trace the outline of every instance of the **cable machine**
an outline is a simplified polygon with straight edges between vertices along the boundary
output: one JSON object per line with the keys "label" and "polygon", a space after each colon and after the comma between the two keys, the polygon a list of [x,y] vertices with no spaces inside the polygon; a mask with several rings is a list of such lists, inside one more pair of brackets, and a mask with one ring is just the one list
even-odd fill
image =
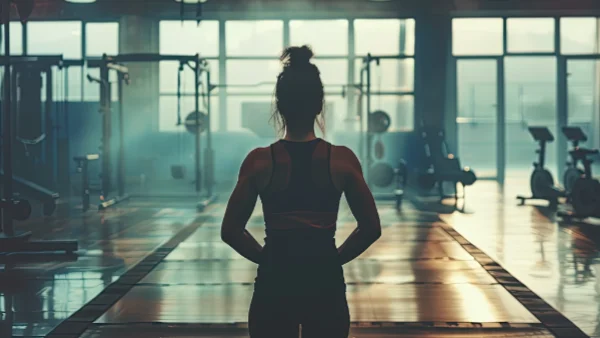
{"label": "cable machine", "polygon": [[[383,93],[379,90],[374,92],[372,89],[372,67],[374,62],[378,68],[382,58],[386,58],[397,59],[397,57],[389,57],[373,56],[369,53],[363,60],[360,72],[360,83],[354,87],[359,90],[359,104],[357,116],[359,121],[360,136],[359,141],[359,157],[363,165],[367,183],[369,187],[388,188],[395,185],[392,193],[374,194],[376,199],[395,199],[397,209],[400,209],[404,195],[404,188],[407,182],[408,171],[405,160],[400,160],[396,168],[382,160],[385,156],[385,148],[381,139],[382,135],[389,131],[391,124],[391,118],[389,114],[382,110],[374,110],[372,106],[372,94],[382,95]],[[363,114],[362,101],[363,96],[366,98],[366,114]],[[403,93],[390,93],[402,95]]]}
{"label": "cable machine", "polygon": [[4,71],[4,96],[2,102],[2,165],[4,173],[3,178],[3,195],[0,201],[0,210],[2,214],[0,220],[0,250],[5,253],[39,253],[64,252],[70,254],[78,250],[78,243],[74,241],[31,241],[32,232],[17,233],[14,228],[13,220],[25,220],[30,216],[31,206],[28,201],[16,199],[13,193],[13,121],[12,117],[14,90],[11,76],[14,66],[12,61],[10,45],[10,0],[3,0],[1,4],[2,22],[4,26],[4,55],[2,64]]}
{"label": "cable machine", "polygon": [[[48,56],[30,56],[11,56],[12,71],[9,76],[13,90],[11,99],[13,103],[12,116],[14,134],[12,141],[13,156],[15,163],[14,170],[18,171],[18,176],[13,175],[13,183],[16,191],[27,197],[43,202],[43,214],[47,216],[52,215],[56,207],[56,201],[59,197],[59,186],[67,186],[68,178],[68,156],[69,151],[68,132],[62,132],[68,128],[68,114],[66,103],[54,102],[54,82],[53,69],[63,70],[67,76],[69,67],[83,65],[83,60],[63,60],[62,55]],[[41,89],[45,83],[45,94]],[[63,83],[68,87],[68,79]],[[60,113],[64,114],[62,122]],[[66,124],[61,127],[60,122]]]}
{"label": "cable machine", "polygon": [[[180,65],[189,67],[194,73],[194,85],[195,110],[188,116],[184,122],[186,128],[195,135],[194,171],[195,175],[195,193],[199,196],[203,191],[207,192],[197,206],[200,211],[217,199],[213,191],[214,181],[214,155],[212,147],[212,137],[210,127],[210,120],[211,112],[210,99],[206,103],[206,116],[200,112],[200,86],[205,84],[207,88],[211,87],[211,75],[208,62],[197,55],[192,56],[149,54],[122,54],[114,56],[105,55],[99,60],[88,61],[88,68],[100,68],[100,79],[95,79],[89,76],[88,80],[100,83],[101,111],[103,117],[102,166],[102,188],[104,200],[100,204],[99,209],[103,209],[116,204],[129,198],[125,190],[125,167],[123,105],[123,87],[129,80],[129,70],[121,63],[136,62],[178,61]],[[119,145],[117,161],[117,185],[118,195],[110,200],[108,196],[111,190],[111,149],[110,144],[112,130],[111,121],[111,85],[109,79],[110,71],[116,71],[118,75],[119,137]],[[201,159],[202,152],[201,135],[206,130],[206,146],[204,156],[205,163],[203,171]]]}

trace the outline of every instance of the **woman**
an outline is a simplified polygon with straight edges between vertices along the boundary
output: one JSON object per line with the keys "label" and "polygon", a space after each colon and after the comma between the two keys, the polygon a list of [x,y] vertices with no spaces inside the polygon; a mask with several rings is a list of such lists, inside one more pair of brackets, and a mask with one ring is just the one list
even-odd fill
{"label": "woman", "polygon": [[[315,136],[314,125],[324,106],[324,91],[318,68],[309,61],[314,55],[308,46],[286,48],[282,55],[283,69],[276,80],[276,109],[273,116],[285,132],[285,138],[269,146],[251,151],[242,164],[237,184],[230,198],[222,225],[222,239],[244,257],[259,265],[249,316],[249,331],[252,338],[274,337],[279,338],[298,337],[301,329],[303,337],[344,338],[348,336],[350,322],[342,266],[357,257],[380,237],[381,230],[379,218],[372,194],[364,180],[360,164],[353,152],[345,147],[333,145]],[[334,237],[339,204],[343,192],[359,225],[339,249],[335,246]],[[265,247],[261,246],[245,228],[260,195],[266,227]]]}

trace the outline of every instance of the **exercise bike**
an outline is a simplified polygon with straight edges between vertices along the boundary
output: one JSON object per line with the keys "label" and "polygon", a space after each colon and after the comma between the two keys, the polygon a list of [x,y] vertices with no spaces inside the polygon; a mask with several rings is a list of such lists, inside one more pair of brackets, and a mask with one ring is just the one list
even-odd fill
{"label": "exercise bike", "polygon": [[552,208],[556,207],[558,203],[558,198],[566,196],[565,192],[555,186],[553,176],[545,167],[546,144],[554,141],[554,137],[548,128],[544,127],[528,127],[529,131],[535,141],[539,143],[539,149],[535,150],[538,155],[538,161],[533,163],[534,169],[531,175],[530,182],[530,188],[533,195],[529,197],[517,196],[517,199],[520,200],[520,205],[524,205],[526,200],[547,200]]}
{"label": "exercise bike", "polygon": [[[573,155],[577,153],[570,152],[571,161],[566,163],[567,167],[563,177],[563,184],[567,197],[570,202],[570,195],[576,180],[584,175],[584,171],[578,166],[580,159]],[[563,127],[562,131],[565,136],[572,144],[572,150],[578,149],[580,142],[587,142],[587,137],[580,127]]]}
{"label": "exercise bike", "polygon": [[600,154],[599,150],[593,150],[577,147],[569,153],[574,160],[581,161],[584,168],[583,174],[574,181],[570,195],[570,199],[573,210],[572,212],[561,212],[557,214],[564,218],[577,218],[581,219],[589,217],[600,217],[600,182],[592,177],[592,165],[593,161],[589,157]]}

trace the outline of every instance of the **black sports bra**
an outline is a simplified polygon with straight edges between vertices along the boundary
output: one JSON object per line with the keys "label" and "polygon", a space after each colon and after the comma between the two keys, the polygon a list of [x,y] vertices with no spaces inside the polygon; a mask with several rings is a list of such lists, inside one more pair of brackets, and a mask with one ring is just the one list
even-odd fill
{"label": "black sports bra", "polygon": [[271,178],[267,187],[260,194],[268,234],[271,230],[318,229],[335,231],[340,200],[342,192],[335,187],[332,180],[330,167],[331,157],[331,144],[321,139],[317,139],[307,142],[294,142],[281,140],[271,145],[271,152],[273,161]]}

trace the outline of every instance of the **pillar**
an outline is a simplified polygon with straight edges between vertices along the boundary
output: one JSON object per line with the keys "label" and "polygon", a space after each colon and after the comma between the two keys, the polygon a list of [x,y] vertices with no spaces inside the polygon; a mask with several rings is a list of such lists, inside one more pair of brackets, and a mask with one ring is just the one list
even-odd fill
{"label": "pillar", "polygon": [[[124,102],[125,120],[128,127],[126,138],[130,139],[140,133],[157,132],[159,127],[159,63],[128,63],[131,81],[131,85],[124,88]],[[121,54],[138,53],[159,53],[159,23],[156,19],[138,16],[123,16],[120,21],[119,42],[119,50]]]}
{"label": "pillar", "polygon": [[456,87],[452,80],[451,53],[452,29],[451,18],[448,11],[421,13],[416,19],[415,64],[415,125],[418,129],[422,121],[426,126],[445,128],[449,143],[456,150],[453,140],[456,136],[456,126],[452,103],[452,87]]}

